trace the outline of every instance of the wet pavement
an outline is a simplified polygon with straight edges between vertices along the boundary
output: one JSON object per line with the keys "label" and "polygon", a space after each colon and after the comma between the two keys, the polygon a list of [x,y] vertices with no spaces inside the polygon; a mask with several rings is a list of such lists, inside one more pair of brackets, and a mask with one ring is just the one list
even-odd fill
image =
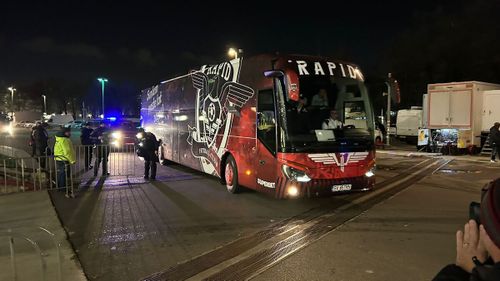
{"label": "wet pavement", "polygon": [[[351,195],[328,198],[296,200],[277,200],[258,193],[248,191],[238,195],[228,194],[217,179],[179,166],[159,167],[159,176],[156,182],[145,182],[141,177],[111,177],[104,182],[97,179],[79,193],[75,199],[65,198],[61,193],[53,192],[52,196],[57,210],[81,261],[86,273],[91,280],[137,280],[190,259],[240,238],[251,235],[260,230],[281,221],[316,208],[320,210],[326,206],[349,200]],[[400,159],[398,169],[411,166],[422,159]],[[398,174],[398,170],[394,170],[385,173],[381,171],[378,181],[382,181],[384,176],[389,178]],[[392,165],[392,160],[387,160],[388,165]],[[142,168],[138,162],[137,170]]]}
{"label": "wet pavement", "polygon": [[[445,156],[428,157],[413,153],[413,147],[401,145],[377,153],[377,187],[375,191],[327,198],[292,200],[277,200],[255,192],[247,191],[237,195],[229,194],[216,178],[179,166],[159,167],[157,182],[147,182],[141,177],[142,161],[132,161],[115,153],[113,157],[129,164],[111,169],[114,174],[126,174],[130,176],[113,176],[105,179],[92,177],[91,172],[78,174],[85,180],[75,199],[67,199],[62,192],[50,192],[59,216],[89,280],[202,280],[254,279],[262,280],[429,280],[439,267],[454,260],[454,233],[467,218],[467,207],[470,200],[478,200],[480,187],[499,175],[500,163],[491,164],[486,157],[470,156],[449,157]],[[6,140],[22,149],[27,147],[23,140],[30,134],[20,129],[15,137]],[[78,143],[77,132],[74,143]]]}
{"label": "wet pavement", "polygon": [[[455,233],[468,220],[468,206],[470,201],[477,201],[480,197],[480,190],[483,185],[499,175],[500,166],[495,167],[473,164],[462,161],[452,161],[395,196],[388,199],[322,238],[315,243],[291,256],[257,276],[254,280],[270,280],[277,276],[284,280],[431,280],[440,269],[455,260]],[[442,173],[441,170],[480,171],[480,173]]]}

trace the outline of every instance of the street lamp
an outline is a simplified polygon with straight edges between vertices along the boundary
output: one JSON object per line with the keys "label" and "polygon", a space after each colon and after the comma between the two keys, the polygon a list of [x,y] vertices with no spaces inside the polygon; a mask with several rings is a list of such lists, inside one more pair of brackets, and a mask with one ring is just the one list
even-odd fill
{"label": "street lamp", "polygon": [[102,117],[104,120],[104,93],[105,83],[109,81],[105,78],[98,78],[97,80],[101,83],[101,87],[102,101]]}
{"label": "street lamp", "polygon": [[230,57],[234,57],[232,58],[236,59],[238,58],[238,50],[237,50],[233,48],[229,48],[228,52],[228,56]]}
{"label": "street lamp", "polygon": [[45,115],[47,111],[46,108],[46,95],[42,95],[44,104],[44,113]]}
{"label": "street lamp", "polygon": [[11,93],[11,103],[12,119],[14,115],[14,93],[16,90],[17,89],[12,86],[7,88]]}

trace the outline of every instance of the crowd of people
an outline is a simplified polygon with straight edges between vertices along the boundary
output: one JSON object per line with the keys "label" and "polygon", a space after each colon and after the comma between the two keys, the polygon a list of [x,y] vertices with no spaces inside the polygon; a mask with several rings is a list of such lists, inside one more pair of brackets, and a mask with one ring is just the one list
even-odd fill
{"label": "crowd of people", "polygon": [[[53,152],[49,146],[49,135],[45,124],[38,122],[32,129],[29,140],[29,144],[32,149],[31,156],[36,158],[40,163],[40,167],[46,169],[47,160],[46,156],[54,156],[56,170],[57,186],[63,191],[68,184],[68,179],[71,174],[71,166],[76,163],[77,157],[73,143],[71,139],[71,128],[62,128],[55,134]],[[106,123],[101,123],[98,128],[94,129],[87,122],[81,129],[80,140],[83,150],[83,162],[85,171],[93,170],[94,177],[98,176],[100,167],[102,167],[101,176],[105,177],[110,175],[108,162],[111,150],[110,145],[110,136],[111,132]],[[143,129],[139,129],[135,146],[138,156],[144,158],[144,179],[156,180],[156,174],[158,158],[158,150],[159,142],[154,134]],[[94,162],[92,166],[92,159]]]}

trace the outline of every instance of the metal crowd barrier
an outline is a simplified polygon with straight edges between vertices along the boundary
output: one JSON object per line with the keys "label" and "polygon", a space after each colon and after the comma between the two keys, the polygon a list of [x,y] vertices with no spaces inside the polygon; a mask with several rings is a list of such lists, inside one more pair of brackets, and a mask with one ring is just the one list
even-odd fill
{"label": "metal crowd barrier", "polygon": [[[98,175],[102,175],[102,171],[103,165],[107,165],[107,172],[112,176],[131,176],[135,175],[135,165],[137,160],[137,156],[135,153],[135,148],[134,144],[121,144],[119,145],[113,144],[107,145],[78,145],[74,147],[77,159],[75,164],[76,178],[81,179],[87,179],[91,177],[95,174],[95,169],[100,169],[97,171]],[[88,169],[87,164],[94,167],[92,169]],[[90,161],[85,159],[90,155]],[[96,159],[101,160],[96,162]]]}
{"label": "metal crowd barrier", "polygon": [[[16,260],[15,240],[24,240],[31,246],[33,250],[36,254],[39,260],[38,264],[40,277],[39,280],[46,281],[47,269],[46,263],[44,257],[46,255],[41,249],[38,243],[32,239],[23,235],[19,233],[13,232],[10,228],[5,231],[0,231],[0,237],[7,237],[9,241],[10,258],[11,266],[11,272],[12,280],[17,281],[18,279],[18,272]],[[55,234],[43,227],[38,227],[38,229],[49,236],[51,240],[55,247],[57,256],[57,266],[58,264],[57,273],[57,280],[62,281],[62,263],[61,244],[56,239]]]}
{"label": "metal crowd barrier", "polygon": [[[45,189],[65,189],[67,197],[74,197],[75,189],[79,186],[81,181],[93,179],[97,168],[97,176],[102,176],[103,165],[106,165],[109,176],[136,176],[136,171],[135,167],[137,159],[135,152],[135,148],[133,144],[119,145],[80,145],[74,146],[76,157],[76,163],[72,165],[66,163],[64,168],[65,172],[65,184],[61,185],[59,182],[57,162],[52,155],[45,156],[23,157],[16,158],[12,157],[0,158],[0,193],[7,193],[29,191],[33,191]],[[95,160],[100,158],[100,162]],[[90,170],[89,166],[94,166]]]}

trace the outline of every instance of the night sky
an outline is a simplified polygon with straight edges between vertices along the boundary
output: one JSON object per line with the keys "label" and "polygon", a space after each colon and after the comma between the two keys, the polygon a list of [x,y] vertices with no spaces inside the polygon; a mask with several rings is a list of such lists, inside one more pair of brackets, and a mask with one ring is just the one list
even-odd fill
{"label": "night sky", "polygon": [[352,61],[361,66],[365,72],[383,76],[384,66],[389,53],[407,32],[415,29],[420,16],[437,10],[447,14],[463,8],[460,3],[468,1],[441,1],[422,0],[414,1],[303,1],[301,7],[290,1],[234,1],[230,2],[210,1],[193,2],[189,1],[160,1],[156,2],[140,1],[41,1],[26,2],[20,1],[3,1],[0,19],[0,85],[25,85],[41,80],[52,79],[96,88],[95,77],[104,76],[117,85],[140,89],[203,64],[216,62],[225,59],[228,47],[235,46],[244,50],[244,56],[265,52],[320,54]]}

